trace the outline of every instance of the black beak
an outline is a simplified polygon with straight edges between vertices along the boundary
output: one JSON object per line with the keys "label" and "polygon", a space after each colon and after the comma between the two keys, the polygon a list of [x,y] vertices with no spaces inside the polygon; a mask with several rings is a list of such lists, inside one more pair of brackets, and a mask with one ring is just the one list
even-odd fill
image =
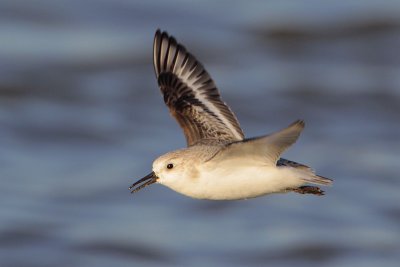
{"label": "black beak", "polygon": [[[129,191],[130,189],[132,194],[144,188],[145,187],[154,183],[157,182],[158,177],[156,176],[154,172],[151,172],[151,173],[134,183],[129,187]],[[136,188],[134,187],[137,186]]]}

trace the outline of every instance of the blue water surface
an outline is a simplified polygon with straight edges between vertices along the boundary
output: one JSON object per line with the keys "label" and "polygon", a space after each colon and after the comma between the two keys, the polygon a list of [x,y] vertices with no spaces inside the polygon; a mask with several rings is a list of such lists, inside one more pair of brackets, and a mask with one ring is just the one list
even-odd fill
{"label": "blue water surface", "polygon": [[[25,267],[48,266],[291,266],[398,266],[400,259],[400,179],[398,174],[400,141],[400,1],[315,1],[307,0],[285,1],[171,1],[85,0],[36,1],[2,0],[0,7],[0,265]],[[320,197],[294,194],[274,195],[243,201],[220,202],[192,200],[159,185],[154,185],[134,195],[129,194],[128,185],[150,172],[153,159],[162,153],[185,146],[183,134],[165,107],[154,77],[152,62],[152,41],[156,28],[166,30],[184,44],[205,66],[212,75],[224,98],[234,111],[248,137],[266,134],[285,127],[297,118],[305,119],[307,125],[298,142],[284,156],[311,165],[320,174],[334,179],[334,185],[326,189],[326,196]]]}

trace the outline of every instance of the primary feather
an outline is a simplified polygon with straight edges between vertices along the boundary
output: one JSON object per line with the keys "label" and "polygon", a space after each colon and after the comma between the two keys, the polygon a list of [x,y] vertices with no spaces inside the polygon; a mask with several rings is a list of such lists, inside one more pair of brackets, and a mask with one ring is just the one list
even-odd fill
{"label": "primary feather", "polygon": [[204,68],[201,63],[173,38],[166,33],[158,30],[155,35],[153,50],[154,67],[160,89],[164,96],[164,100],[170,111],[184,131],[188,146],[193,145],[206,139],[215,140],[222,140],[228,142],[242,140],[244,136],[236,117],[227,105],[222,101],[216,86],[208,73]]}

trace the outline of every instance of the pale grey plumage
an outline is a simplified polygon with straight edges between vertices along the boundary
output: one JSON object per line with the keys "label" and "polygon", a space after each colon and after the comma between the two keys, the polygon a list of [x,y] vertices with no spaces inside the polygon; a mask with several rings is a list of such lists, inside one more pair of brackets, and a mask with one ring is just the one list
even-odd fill
{"label": "pale grey plumage", "polygon": [[304,127],[304,121],[298,120],[282,130],[269,135],[244,140],[228,144],[222,148],[218,154],[214,156],[214,160],[222,159],[220,160],[225,160],[229,158],[237,157],[254,161],[262,161],[266,164],[272,165],[276,165],[281,154],[290,146],[295,143]]}

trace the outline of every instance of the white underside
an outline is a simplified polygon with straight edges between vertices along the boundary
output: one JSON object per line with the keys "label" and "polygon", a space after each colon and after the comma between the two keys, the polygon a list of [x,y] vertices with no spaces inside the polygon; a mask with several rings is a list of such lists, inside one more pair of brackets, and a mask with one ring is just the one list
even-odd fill
{"label": "white underside", "polygon": [[252,198],[272,193],[284,192],[291,188],[295,188],[305,184],[303,180],[296,169],[289,167],[278,167],[252,163],[248,164],[231,162],[216,166],[214,164],[204,164],[198,170],[199,176],[183,183],[177,183],[170,185],[164,184],[177,192],[195,198],[217,200],[231,200]]}

